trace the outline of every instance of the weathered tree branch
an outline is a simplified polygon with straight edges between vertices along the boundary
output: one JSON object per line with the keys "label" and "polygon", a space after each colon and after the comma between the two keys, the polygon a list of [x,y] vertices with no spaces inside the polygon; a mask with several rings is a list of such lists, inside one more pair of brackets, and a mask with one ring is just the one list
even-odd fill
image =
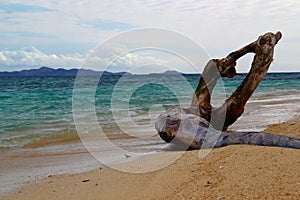
{"label": "weathered tree branch", "polygon": [[[206,119],[217,129],[225,129],[236,121],[244,111],[244,106],[267,72],[273,59],[273,50],[278,41],[281,39],[281,33],[279,32],[275,34],[271,33],[267,33],[261,36],[255,41],[236,51],[229,54],[226,58],[220,59],[214,59],[208,62],[202,74],[192,100],[191,107],[199,107],[200,110],[204,110],[211,115],[202,116]],[[235,76],[236,72],[235,68],[237,59],[238,59],[248,53],[255,53],[255,55],[250,72],[249,73],[243,82],[225,103],[224,105],[217,109],[213,109],[210,101],[212,92],[218,80],[222,77],[227,77],[231,78]],[[226,115],[225,124],[221,127],[220,125],[224,115]]]}
{"label": "weathered tree branch", "polygon": [[[188,144],[193,148],[199,148],[218,147],[235,144],[249,144],[269,146],[276,146],[300,149],[300,139],[280,135],[270,134],[262,132],[247,132],[224,133],[220,134],[219,130],[225,130],[241,116],[244,110],[244,106],[266,74],[273,59],[273,55],[274,47],[281,38],[281,32],[274,33],[267,33],[261,36],[257,40],[238,50],[229,54],[226,58],[220,59],[214,59],[209,61],[204,70],[200,79],[192,100],[191,107],[185,108],[171,108],[159,116],[155,124],[155,126],[161,138],[167,142],[173,141]],[[235,76],[236,72],[235,68],[237,59],[248,53],[256,53],[249,73],[241,84],[226,101],[220,108],[212,108],[210,101],[212,92],[218,80],[222,77],[227,77],[231,78]]]}
{"label": "weathered tree branch", "polygon": [[196,115],[192,115],[186,112],[186,109],[175,108],[171,108],[165,113],[161,114],[161,115],[156,122],[156,128],[158,132],[162,139],[169,143],[171,142],[177,144],[194,149],[205,148],[221,147],[230,145],[241,144],[246,144],[264,146],[275,146],[280,147],[300,149],[300,139],[290,137],[282,135],[272,134],[264,132],[229,132],[231,133],[224,132],[220,132],[210,127],[210,125],[208,121],[201,117]]}
{"label": "weathered tree branch", "polygon": [[[224,131],[237,120],[241,116],[244,111],[244,108],[247,102],[266,74],[273,59],[273,54],[275,46],[281,38],[281,33],[277,32],[276,34],[271,33],[267,33],[259,37],[257,41],[249,45],[249,50],[254,51],[255,55],[250,71],[244,80],[241,84],[224,104],[219,108],[215,109],[212,113],[212,117],[213,121],[211,121],[212,125],[218,129],[222,128],[218,126],[223,119],[219,119],[219,116],[225,115],[225,122],[223,128]],[[241,53],[233,53],[233,55],[229,54],[228,58],[231,57],[234,59],[238,58],[242,55],[248,51],[241,51]]]}

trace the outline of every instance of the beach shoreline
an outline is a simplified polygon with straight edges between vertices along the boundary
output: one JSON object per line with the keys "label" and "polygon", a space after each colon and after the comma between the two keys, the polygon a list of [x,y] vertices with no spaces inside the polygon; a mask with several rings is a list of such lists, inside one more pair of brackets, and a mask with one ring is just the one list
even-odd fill
{"label": "beach shoreline", "polygon": [[[117,170],[106,167],[101,167],[91,171],[80,173],[66,174],[51,176],[24,186],[13,192],[5,195],[0,199],[118,199],[139,199],[143,198],[150,199],[233,199],[259,199],[263,198],[270,199],[295,199],[300,198],[300,151],[295,149],[290,149],[274,147],[267,147],[244,145],[235,145],[226,147],[213,149],[207,156],[201,159],[199,157],[199,151],[187,151],[178,159],[166,167],[152,172],[137,174],[121,172]],[[270,125],[265,132],[282,134],[294,137],[300,138],[300,118],[298,117],[290,121],[278,124]],[[162,159],[160,154],[149,159],[143,157],[130,163],[139,166],[154,165]],[[124,163],[120,165],[128,165]]]}

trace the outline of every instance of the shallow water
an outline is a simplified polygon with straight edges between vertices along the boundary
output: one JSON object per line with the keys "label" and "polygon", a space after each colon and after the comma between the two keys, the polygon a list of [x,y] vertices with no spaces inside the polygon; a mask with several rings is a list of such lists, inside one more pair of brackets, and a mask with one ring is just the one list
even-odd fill
{"label": "shallow water", "polygon": [[[0,146],[2,159],[6,164],[1,163],[0,188],[2,193],[11,189],[18,183],[22,184],[37,178],[44,177],[50,174],[72,173],[99,167],[101,164],[89,154],[85,146],[79,141],[79,136],[102,133],[103,141],[110,141],[114,145],[112,149],[107,148],[106,143],[94,143],[90,146],[95,150],[107,152],[103,154],[112,162],[121,162],[136,153],[149,153],[159,151],[167,146],[156,134],[154,123],[156,117],[166,109],[173,106],[188,106],[191,101],[191,97],[199,79],[199,75],[169,76],[152,75],[148,76],[138,75],[134,76],[105,76],[98,80],[88,77],[82,77],[79,81],[74,78],[57,77],[53,78],[0,78]],[[271,124],[287,121],[299,114],[300,106],[300,73],[267,74],[267,75],[249,101],[242,116],[230,129],[234,131],[261,131]],[[241,75],[231,79],[226,78],[218,82],[213,94],[212,100],[213,106],[219,106],[224,102],[241,82],[246,75]],[[114,156],[114,151],[119,148],[126,151],[126,155]],[[74,91],[77,86],[78,91]]]}
{"label": "shallow water", "polygon": [[[87,101],[91,101],[95,107],[95,113],[102,129],[108,134],[128,134],[133,136],[140,135],[151,135],[155,134],[153,123],[158,114],[172,106],[188,106],[191,100],[191,95],[199,80],[199,75],[179,76],[164,76],[154,75],[150,76],[102,76],[99,82],[83,77],[83,90],[80,103],[87,105]],[[0,148],[21,148],[29,144],[43,140],[50,140],[55,137],[62,137],[62,135],[73,135],[76,139],[76,129],[73,118],[74,105],[72,109],[74,82],[74,78],[57,77],[59,78],[0,78]],[[248,103],[242,120],[250,121],[255,120],[256,127],[249,126],[251,129],[260,130],[268,124],[285,121],[297,113],[300,99],[300,73],[281,73],[279,74],[268,74]],[[244,75],[229,79],[224,79],[218,83],[213,95],[212,102],[215,106],[221,105],[243,79]],[[240,125],[231,127],[235,130],[245,130],[248,126],[245,122],[245,128]],[[96,89],[89,100],[85,91]],[[82,117],[90,117],[88,112],[82,112]],[[265,120],[259,120],[261,116]]]}

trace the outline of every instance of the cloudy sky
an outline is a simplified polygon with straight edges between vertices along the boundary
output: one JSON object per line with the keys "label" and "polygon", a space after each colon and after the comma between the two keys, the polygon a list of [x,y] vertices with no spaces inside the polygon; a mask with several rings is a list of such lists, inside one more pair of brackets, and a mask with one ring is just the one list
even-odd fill
{"label": "cloudy sky", "polygon": [[[45,66],[56,68],[79,68],[92,50],[102,43],[125,31],[152,27],[171,30],[189,38],[203,48],[209,57],[216,58],[225,56],[230,52],[239,48],[246,44],[255,40],[260,35],[270,31],[275,32],[279,30],[283,33],[283,37],[276,49],[273,64],[270,71],[300,71],[300,0],[276,0],[272,1],[260,0],[243,1],[239,0],[190,0],[182,1],[148,0],[141,1],[135,0],[122,1],[114,0],[33,0],[29,1],[19,0],[2,0],[0,4],[0,71],[10,71],[34,68]],[[113,47],[108,44],[106,54],[123,55],[112,70],[119,71],[129,70],[140,65],[153,63],[156,67],[154,71],[164,65],[185,72],[192,72],[184,67],[179,67],[178,61],[166,55],[147,51],[132,52],[126,53],[126,48],[121,47]],[[248,71],[252,57],[249,55],[239,63],[238,72],[244,72]],[[100,54],[97,60],[104,65],[108,64],[107,58],[102,58]]]}

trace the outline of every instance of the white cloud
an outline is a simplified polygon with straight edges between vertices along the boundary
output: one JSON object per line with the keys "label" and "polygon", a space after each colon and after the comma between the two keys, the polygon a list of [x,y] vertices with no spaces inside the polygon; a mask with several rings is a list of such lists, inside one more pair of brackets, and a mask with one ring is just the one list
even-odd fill
{"label": "white cloud", "polygon": [[75,67],[79,67],[82,62],[84,58],[85,57],[79,54],[75,55],[60,55],[52,54],[48,55],[38,50],[37,48],[33,47],[27,47],[19,50],[11,51],[5,50],[7,51],[1,51],[0,54],[0,67],[2,68],[6,67],[7,70],[8,66],[21,66],[34,67],[45,66],[57,68],[60,67],[70,68]]}
{"label": "white cloud", "polygon": [[[102,49],[105,54],[98,53],[89,55],[85,61],[86,55],[76,54],[70,55],[66,55],[46,54],[34,47],[28,47],[13,51],[0,51],[0,69],[3,68],[10,71],[25,67],[29,69],[44,66],[55,68],[64,68],[68,69],[73,68],[78,68],[80,67],[97,70],[107,70],[106,68],[108,66],[108,70],[113,72],[129,70],[135,67],[150,64],[159,65],[163,65],[167,64],[167,60],[160,59],[153,56],[146,55],[132,52],[127,53],[125,49],[119,48],[109,48],[109,47]],[[8,68],[11,66],[11,69]]]}
{"label": "white cloud", "polygon": [[101,71],[105,70],[115,72],[126,71],[130,71],[136,68],[142,67],[143,69],[138,73],[156,72],[144,66],[155,66],[159,65],[161,66],[170,64],[168,57],[162,56],[158,56],[157,53],[149,54],[150,50],[141,50],[132,52],[127,49],[128,48],[102,46],[101,48],[98,48],[89,55],[83,64],[82,67],[96,70]]}
{"label": "white cloud", "polygon": [[[5,39],[0,42],[0,46],[5,47],[20,45],[40,45],[55,44],[57,50],[61,44],[78,42],[98,44],[120,32],[128,25],[128,30],[132,27],[157,27],[170,29],[178,31],[188,36],[204,47],[211,56],[216,57],[221,57],[245,44],[254,40],[261,34],[270,31],[282,30],[283,34],[283,38],[279,45],[278,49],[284,47],[284,54],[280,54],[283,50],[278,50],[278,56],[275,68],[286,70],[286,65],[292,66],[299,62],[300,57],[292,52],[300,52],[300,40],[298,36],[300,31],[300,24],[297,22],[300,17],[300,1],[294,0],[281,0],[267,1],[263,0],[249,1],[229,0],[231,1],[213,0],[202,0],[172,1],[148,0],[142,1],[134,0],[125,2],[121,0],[104,0],[100,1],[92,0],[65,0],[61,1],[55,0],[49,1],[37,0],[33,0],[25,4],[35,5],[47,8],[52,12],[20,13],[0,13],[0,25],[2,34],[5,33]],[[12,32],[37,33],[45,37],[28,37],[28,35],[13,35]],[[24,0],[7,0],[7,2],[24,4]],[[290,47],[288,44],[289,38],[297,38]],[[286,62],[279,62],[283,56]]]}

